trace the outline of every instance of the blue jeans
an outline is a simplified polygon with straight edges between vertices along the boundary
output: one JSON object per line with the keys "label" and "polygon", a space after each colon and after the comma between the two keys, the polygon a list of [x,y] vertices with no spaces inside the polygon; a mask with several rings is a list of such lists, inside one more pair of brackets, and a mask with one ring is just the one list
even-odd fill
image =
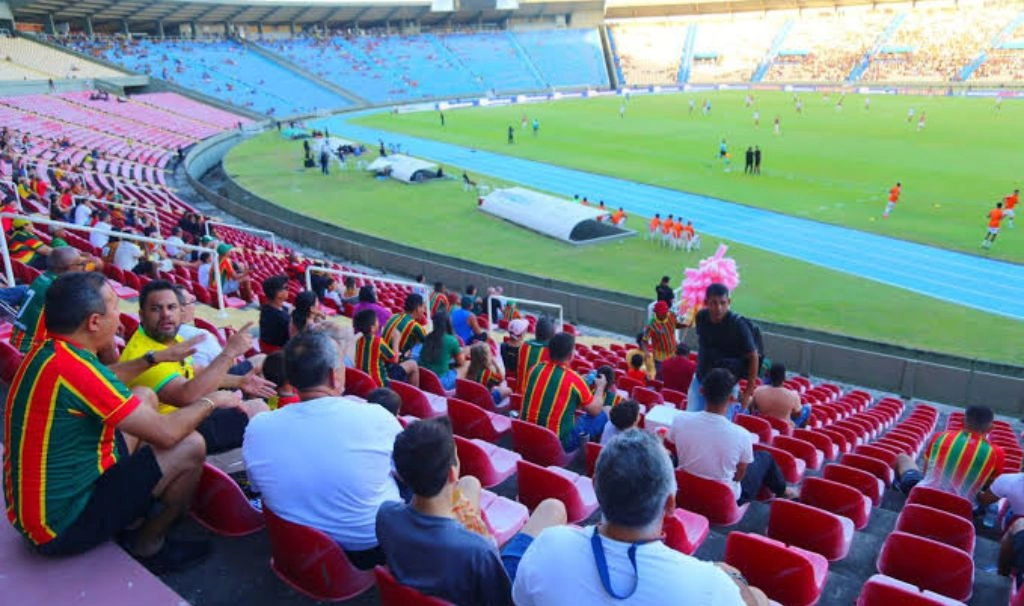
{"label": "blue jeans", "polygon": [[[702,393],[699,379],[695,374],[691,382],[688,392],[686,410],[692,412],[699,412],[706,410],[706,403]],[[731,422],[735,416],[742,408],[741,404],[738,402],[739,396],[739,389],[738,384],[733,388],[732,396],[737,402],[731,403],[726,415]]]}
{"label": "blue jeans", "polygon": [[805,426],[810,417],[812,409],[810,405],[803,405],[801,409],[800,415],[795,419],[794,418],[794,423],[797,428],[801,428]]}
{"label": "blue jeans", "polygon": [[505,545],[500,554],[502,561],[510,580],[514,582],[517,572],[518,566],[527,549],[533,543],[533,537],[521,532],[513,536]]}
{"label": "blue jeans", "polygon": [[578,449],[588,440],[597,440],[608,421],[607,413],[603,411],[595,416],[585,414],[578,419],[570,435],[562,440],[562,445],[565,452],[572,452]]}
{"label": "blue jeans", "polygon": [[442,387],[446,390],[454,390],[456,386],[457,373],[454,369],[450,369],[450,370],[439,377]]}

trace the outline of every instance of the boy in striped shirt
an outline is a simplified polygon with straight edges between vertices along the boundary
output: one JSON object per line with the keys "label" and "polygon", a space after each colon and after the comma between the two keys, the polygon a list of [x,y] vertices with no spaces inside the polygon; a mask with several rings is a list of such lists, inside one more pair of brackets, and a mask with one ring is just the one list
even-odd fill
{"label": "boy in striped shirt", "polygon": [[987,441],[986,434],[990,431],[994,417],[992,410],[981,406],[972,406],[966,409],[963,429],[944,431],[933,436],[924,451],[924,471],[919,471],[913,459],[906,455],[899,455],[896,462],[897,480],[899,489],[908,494],[917,483],[952,492],[970,499],[987,490],[992,481],[1003,471],[1004,454],[1001,448]]}
{"label": "boy in striped shirt", "polygon": [[674,355],[677,344],[677,323],[675,315],[671,313],[667,302],[659,301],[655,304],[654,311],[655,315],[650,321],[645,329],[644,340],[650,345],[658,377],[661,377],[661,365],[663,361]]}
{"label": "boy in striped shirt", "polygon": [[357,313],[353,321],[353,326],[358,336],[355,351],[355,364],[358,369],[368,374],[377,387],[387,387],[391,379],[406,382],[418,387],[419,383],[417,362],[410,360],[399,362],[398,357],[377,333],[379,322],[373,309],[365,309]]}
{"label": "boy in striped shirt", "polygon": [[403,354],[412,350],[415,346],[423,343],[426,337],[427,312],[423,297],[417,293],[410,293],[405,300],[403,313],[393,315],[384,326],[382,333],[383,338],[393,351]]}
{"label": "boy in striped shirt", "polygon": [[[568,366],[573,357],[575,341],[573,336],[567,333],[557,333],[551,340],[547,349],[550,360],[537,363],[530,371],[526,381],[521,418],[525,421],[546,427],[558,435],[565,452],[571,452],[579,448],[588,438],[597,439],[607,422],[607,415],[603,409],[606,385],[605,376],[598,374],[595,380],[593,394],[582,377]],[[575,412],[578,407],[586,413],[576,420]]]}
{"label": "boy in striped shirt", "polygon": [[516,393],[524,393],[529,372],[537,363],[548,360],[548,343],[554,332],[550,320],[541,317],[536,323],[534,340],[525,342],[519,348],[518,360],[516,368],[517,388]]}

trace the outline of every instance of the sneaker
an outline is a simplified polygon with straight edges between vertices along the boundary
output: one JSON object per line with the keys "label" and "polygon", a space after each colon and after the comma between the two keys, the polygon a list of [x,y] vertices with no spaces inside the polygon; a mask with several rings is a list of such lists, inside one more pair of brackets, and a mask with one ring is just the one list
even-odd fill
{"label": "sneaker", "polygon": [[166,538],[163,546],[156,554],[143,558],[137,558],[139,562],[154,574],[159,575],[184,570],[200,563],[211,553],[211,543],[205,540],[197,541],[189,541]]}

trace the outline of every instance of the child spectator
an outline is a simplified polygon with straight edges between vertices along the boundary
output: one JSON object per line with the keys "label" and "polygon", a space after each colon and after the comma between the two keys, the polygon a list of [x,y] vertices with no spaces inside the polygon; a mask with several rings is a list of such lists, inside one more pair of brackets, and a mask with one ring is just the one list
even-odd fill
{"label": "child spectator", "polygon": [[511,389],[505,384],[503,374],[492,357],[489,345],[485,343],[476,343],[469,349],[469,363],[466,375],[467,379],[481,384],[489,390],[496,405],[500,405],[511,393]]}
{"label": "child spectator", "polygon": [[262,370],[264,377],[276,385],[276,395],[268,399],[268,407],[273,410],[301,401],[298,394],[288,382],[285,372],[285,355],[283,349],[270,354],[265,358]]}
{"label": "child spectator", "polygon": [[392,390],[387,388],[378,388],[371,391],[367,396],[367,402],[371,404],[378,404],[387,410],[393,415],[397,417],[402,403],[400,396]]}
{"label": "child spectator", "polygon": [[609,414],[609,419],[605,426],[599,443],[603,446],[619,434],[637,426],[639,419],[640,408],[638,403],[633,400],[627,400],[612,408]]}
{"label": "child spectator", "polygon": [[644,368],[644,356],[639,353],[635,353],[629,357],[629,368],[626,374],[626,376],[646,384],[647,374]]}
{"label": "child spectator", "polygon": [[353,327],[358,336],[356,342],[355,361],[356,367],[369,375],[378,387],[386,387],[391,379],[407,382],[415,386],[419,386],[418,365],[411,360],[399,363],[396,355],[378,334],[379,323],[375,310],[367,308],[357,313],[353,320]]}

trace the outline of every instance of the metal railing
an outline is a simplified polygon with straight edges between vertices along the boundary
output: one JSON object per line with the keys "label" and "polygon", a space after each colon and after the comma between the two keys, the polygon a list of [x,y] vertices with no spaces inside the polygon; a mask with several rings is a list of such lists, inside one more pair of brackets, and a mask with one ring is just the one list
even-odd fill
{"label": "metal railing", "polygon": [[377,281],[412,287],[414,289],[426,289],[425,285],[414,282],[404,280],[372,276],[367,274],[353,271],[310,265],[305,269],[305,282],[307,290],[312,290],[311,276],[313,272],[324,273],[328,273],[334,275],[349,276],[368,281]]}
{"label": "metal railing", "polygon": [[211,236],[211,226],[219,226],[260,235],[269,235],[273,253],[277,253],[276,237],[273,232],[256,228],[235,225],[222,222],[208,220],[205,224],[205,232],[207,236]]}
{"label": "metal railing", "polygon": [[[162,231],[159,214],[155,209],[136,206],[123,203],[114,202],[91,196],[80,196],[72,196],[73,200],[85,199],[85,200],[97,203],[120,208],[129,208],[133,209],[137,212],[143,212],[149,214],[153,217],[158,233],[162,233]],[[48,207],[52,210],[53,201],[51,200]]]}

